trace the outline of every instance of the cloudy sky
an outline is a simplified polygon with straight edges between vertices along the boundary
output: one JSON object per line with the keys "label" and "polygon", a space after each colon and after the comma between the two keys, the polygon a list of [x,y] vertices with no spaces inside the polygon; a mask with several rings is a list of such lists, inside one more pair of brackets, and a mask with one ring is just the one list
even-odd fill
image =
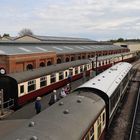
{"label": "cloudy sky", "polygon": [[12,36],[17,36],[19,31],[24,28],[28,28],[32,30],[34,34],[43,35],[59,36],[80,37],[89,38],[95,40],[103,40],[116,39],[120,37],[127,38],[140,38],[140,0],[0,0],[0,34],[3,35],[3,33],[8,33]]}

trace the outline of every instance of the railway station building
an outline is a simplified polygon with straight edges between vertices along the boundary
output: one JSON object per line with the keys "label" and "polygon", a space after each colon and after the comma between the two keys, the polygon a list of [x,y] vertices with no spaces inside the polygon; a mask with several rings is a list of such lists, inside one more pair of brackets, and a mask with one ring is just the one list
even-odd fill
{"label": "railway station building", "polygon": [[30,70],[51,65],[78,60],[83,59],[88,59],[97,56],[109,55],[114,54],[120,53],[129,52],[129,49],[120,46],[114,45],[108,42],[100,42],[94,41],[90,39],[81,38],[61,37],[44,36],[28,35],[24,35],[24,36],[12,38],[4,38],[0,40],[0,68],[4,68],[5,69],[7,74],[12,73],[20,72],[28,70]]}

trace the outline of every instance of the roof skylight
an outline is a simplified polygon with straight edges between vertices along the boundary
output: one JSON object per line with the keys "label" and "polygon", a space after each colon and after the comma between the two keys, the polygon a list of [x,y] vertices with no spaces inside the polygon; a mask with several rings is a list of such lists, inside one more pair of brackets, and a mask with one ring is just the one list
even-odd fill
{"label": "roof skylight", "polygon": [[4,54],[6,53],[2,50],[0,50],[0,54]]}
{"label": "roof skylight", "polygon": [[55,46],[52,48],[62,51],[63,49],[62,48],[56,47]]}
{"label": "roof skylight", "polygon": [[19,47],[17,48],[26,52],[30,52],[32,51],[25,48],[21,47]]}
{"label": "roof skylight", "polygon": [[45,52],[47,51],[49,51],[45,49],[40,47],[34,47]]}

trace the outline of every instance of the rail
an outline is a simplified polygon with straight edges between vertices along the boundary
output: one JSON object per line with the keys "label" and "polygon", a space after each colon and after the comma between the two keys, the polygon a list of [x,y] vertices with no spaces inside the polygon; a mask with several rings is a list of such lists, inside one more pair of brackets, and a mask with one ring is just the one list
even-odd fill
{"label": "rail", "polygon": [[[134,134],[132,133],[134,133],[134,129],[136,117],[139,103],[140,101],[140,86],[139,89],[136,103],[135,108],[134,115],[132,123],[131,132],[130,130],[129,140],[135,140],[134,138]],[[137,140],[139,139],[135,139]]]}

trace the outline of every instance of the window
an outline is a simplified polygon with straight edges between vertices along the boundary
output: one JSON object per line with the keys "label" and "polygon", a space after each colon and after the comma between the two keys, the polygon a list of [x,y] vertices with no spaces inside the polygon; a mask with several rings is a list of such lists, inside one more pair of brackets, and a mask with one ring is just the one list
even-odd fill
{"label": "window", "polygon": [[102,61],[102,65],[104,65],[104,61]]}
{"label": "window", "polygon": [[87,134],[84,139],[85,140],[89,140],[89,134]]}
{"label": "window", "polygon": [[84,72],[83,71],[83,66],[80,66],[80,73]]}
{"label": "window", "polygon": [[57,64],[60,64],[61,63],[61,59],[59,57],[57,60]]}
{"label": "window", "polygon": [[94,140],[94,126],[92,126],[90,130],[90,140]]}
{"label": "window", "polygon": [[87,65],[84,65],[84,71],[87,71]]}
{"label": "window", "polygon": [[51,77],[51,83],[54,83],[56,80],[56,74],[54,73],[52,73],[50,77]]}
{"label": "window", "polygon": [[43,62],[41,62],[40,65],[40,67],[45,67],[45,63]]}
{"label": "window", "polygon": [[20,88],[20,93],[24,93],[24,85],[21,85]]}
{"label": "window", "polygon": [[78,56],[78,60],[82,59],[81,58],[81,56]]}
{"label": "window", "polygon": [[72,77],[73,73],[73,69],[69,69],[69,75],[71,75]]}
{"label": "window", "polygon": [[85,59],[85,56],[82,56],[82,59]]}
{"label": "window", "polygon": [[78,67],[75,67],[75,74],[78,74]]}
{"label": "window", "polygon": [[53,64],[51,63],[53,62],[49,61],[47,62],[47,66],[49,66]]}
{"label": "window", "polygon": [[74,57],[71,57],[71,61],[74,61]]}
{"label": "window", "polygon": [[64,77],[63,72],[59,72],[59,80],[62,80]]}
{"label": "window", "polygon": [[35,88],[36,85],[35,80],[32,80],[28,82],[28,92],[35,90],[36,86]]}
{"label": "window", "polygon": [[33,69],[33,65],[32,64],[28,64],[26,67],[27,70],[32,70]]}
{"label": "window", "polygon": [[99,139],[101,132],[101,116],[100,116],[97,121],[97,135]]}
{"label": "window", "polygon": [[98,126],[98,131],[97,129],[98,133],[97,132],[98,135],[98,139],[100,137],[101,131],[101,122]]}
{"label": "window", "polygon": [[69,62],[69,58],[67,57],[65,61],[68,62]]}
{"label": "window", "polygon": [[101,62],[99,62],[99,66],[101,66]]}
{"label": "window", "polygon": [[66,70],[65,75],[67,78],[68,76],[68,72]]}
{"label": "window", "polygon": [[46,78],[47,77],[41,77],[40,80],[40,87],[46,86],[47,83]]}
{"label": "window", "polygon": [[102,120],[104,126],[105,123],[105,113],[103,113]]}

